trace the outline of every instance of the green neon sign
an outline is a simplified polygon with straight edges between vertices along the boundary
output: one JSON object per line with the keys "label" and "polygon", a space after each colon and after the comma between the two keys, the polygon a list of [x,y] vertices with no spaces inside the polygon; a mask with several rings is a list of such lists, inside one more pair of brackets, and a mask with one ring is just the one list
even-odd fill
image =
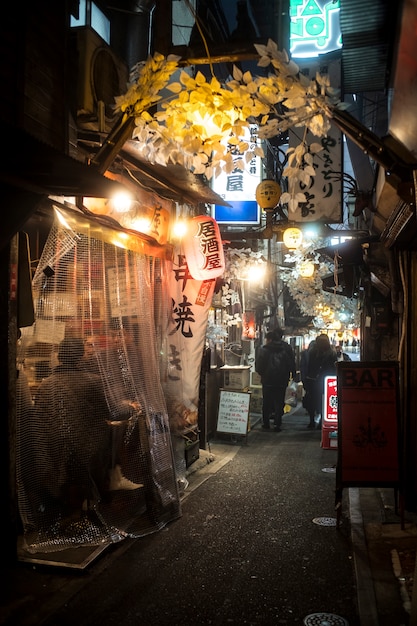
{"label": "green neon sign", "polygon": [[290,0],[290,49],[292,57],[301,57],[310,58],[341,48],[341,38],[339,20],[340,4],[339,0]]}

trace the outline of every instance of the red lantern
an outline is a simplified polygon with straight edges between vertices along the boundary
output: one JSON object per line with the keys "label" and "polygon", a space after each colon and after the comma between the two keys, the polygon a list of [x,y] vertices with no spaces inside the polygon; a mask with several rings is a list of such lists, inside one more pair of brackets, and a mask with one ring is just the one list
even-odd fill
{"label": "red lantern", "polygon": [[252,340],[255,339],[256,332],[255,315],[254,311],[247,311],[243,313],[242,326],[242,339],[248,339]]}
{"label": "red lantern", "polygon": [[207,280],[216,278],[223,274],[225,268],[224,253],[219,227],[215,219],[209,216],[202,215],[191,218],[188,225],[187,233],[183,240],[184,251],[189,271],[192,277],[197,280]]}

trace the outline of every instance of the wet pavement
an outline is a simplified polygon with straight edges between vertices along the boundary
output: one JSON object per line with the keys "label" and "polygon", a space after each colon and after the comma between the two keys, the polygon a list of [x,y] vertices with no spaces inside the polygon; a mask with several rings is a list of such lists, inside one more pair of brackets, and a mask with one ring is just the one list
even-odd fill
{"label": "wet pavement", "polygon": [[262,431],[254,419],[247,438],[218,437],[188,470],[189,485],[182,500],[182,517],[159,532],[141,539],[126,540],[107,549],[85,571],[77,572],[25,563],[3,570],[0,624],[36,624],[125,625],[146,626],[188,624],[192,625],[265,624],[322,626],[407,626],[410,620],[413,569],[417,539],[415,517],[406,514],[404,531],[395,512],[391,490],[361,489],[344,489],[340,527],[336,529],[334,507],[336,450],[325,450],[320,447],[321,432],[306,429],[307,419],[301,407],[284,416],[282,433]]}

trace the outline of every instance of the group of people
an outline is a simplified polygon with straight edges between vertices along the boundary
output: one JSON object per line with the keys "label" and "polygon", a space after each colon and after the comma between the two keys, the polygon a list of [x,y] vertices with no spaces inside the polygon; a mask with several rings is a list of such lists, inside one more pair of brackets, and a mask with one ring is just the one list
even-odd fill
{"label": "group of people", "polygon": [[[291,379],[296,380],[297,375],[294,353],[290,345],[282,339],[283,335],[282,329],[278,328],[267,333],[265,344],[258,349],[255,362],[255,370],[261,377],[263,399],[262,410],[262,429],[271,430],[270,424],[272,416],[274,420],[274,430],[280,433],[282,424],[282,416],[284,412],[286,390]],[[333,346],[327,334],[321,333],[300,355],[300,377],[304,390],[303,405],[309,416],[309,422],[306,428],[315,429],[317,420],[317,427],[321,428],[322,400],[325,376],[336,375],[336,363],[341,360],[350,360],[349,356]]]}

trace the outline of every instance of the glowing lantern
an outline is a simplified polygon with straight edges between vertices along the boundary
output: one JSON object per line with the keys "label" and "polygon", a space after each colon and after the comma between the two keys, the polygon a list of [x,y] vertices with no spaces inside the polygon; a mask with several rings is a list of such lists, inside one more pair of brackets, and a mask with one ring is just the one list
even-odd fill
{"label": "glowing lantern", "polygon": [[248,311],[243,313],[242,322],[242,339],[251,339],[249,340],[255,339],[256,330],[255,315],[254,311]]}
{"label": "glowing lantern", "polygon": [[256,200],[260,207],[265,210],[275,208],[277,205],[281,196],[281,187],[277,182],[273,180],[266,179],[257,185],[255,194]]}
{"label": "glowing lantern", "polygon": [[207,280],[216,278],[223,274],[225,267],[224,254],[220,231],[217,222],[210,216],[201,215],[191,218],[187,232],[183,240],[184,251],[189,271],[192,277],[197,280]]}
{"label": "glowing lantern", "polygon": [[303,261],[299,266],[298,270],[301,277],[305,278],[309,278],[313,276],[315,267],[314,268],[314,264],[310,261]]}
{"label": "glowing lantern", "polygon": [[297,249],[301,244],[303,239],[301,230],[295,227],[290,227],[285,230],[283,234],[283,241],[287,248],[291,250]]}

